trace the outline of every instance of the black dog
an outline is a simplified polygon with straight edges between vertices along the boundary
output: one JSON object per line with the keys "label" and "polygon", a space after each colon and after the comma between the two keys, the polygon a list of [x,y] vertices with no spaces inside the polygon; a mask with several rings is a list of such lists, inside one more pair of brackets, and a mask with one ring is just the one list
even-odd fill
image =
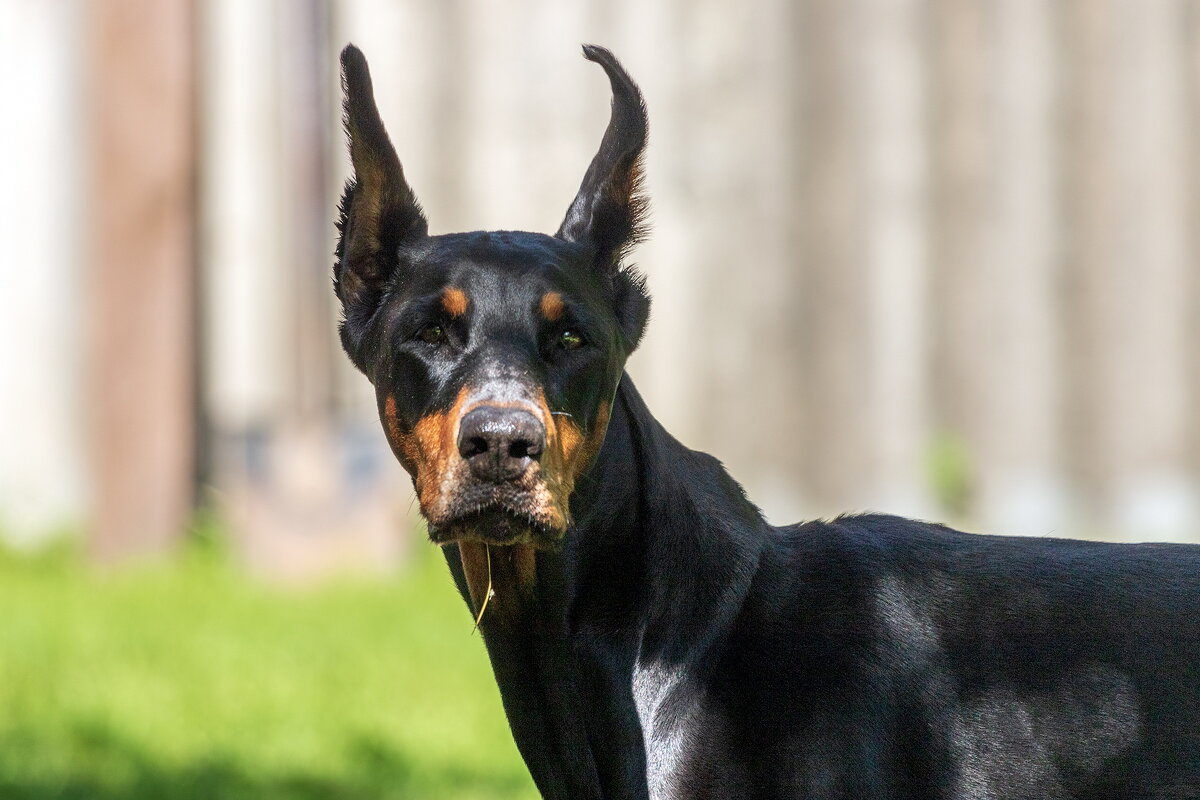
{"label": "black dog", "polygon": [[683,447],[653,419],[622,367],[642,336],[650,306],[642,281],[621,259],[642,233],[639,163],[647,132],[640,91],[608,51],[585,46],[584,55],[604,68],[613,88],[612,121],[557,234],[482,232],[432,236],[379,118],[365,58],[352,46],[342,54],[346,124],[355,175],[343,199],[335,280],[345,317],[340,336],[350,357],[374,384],[387,439],[414,481],[431,539],[443,548],[459,588],[478,617],[515,739],[542,794],[549,798],[731,798],[1061,800],[1068,798],[1200,798],[1200,548],[977,536],[890,516],[855,516],[778,528],[770,527],[714,458]]}

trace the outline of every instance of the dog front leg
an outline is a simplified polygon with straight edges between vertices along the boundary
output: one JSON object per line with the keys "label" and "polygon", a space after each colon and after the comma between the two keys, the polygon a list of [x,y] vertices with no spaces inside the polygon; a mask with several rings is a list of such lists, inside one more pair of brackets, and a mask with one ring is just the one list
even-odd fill
{"label": "dog front leg", "polygon": [[585,627],[572,634],[572,641],[579,668],[584,697],[589,699],[584,705],[589,740],[602,789],[602,796],[607,800],[649,800],[644,739],[632,690],[632,676],[637,652],[636,635],[632,633],[603,634]]}

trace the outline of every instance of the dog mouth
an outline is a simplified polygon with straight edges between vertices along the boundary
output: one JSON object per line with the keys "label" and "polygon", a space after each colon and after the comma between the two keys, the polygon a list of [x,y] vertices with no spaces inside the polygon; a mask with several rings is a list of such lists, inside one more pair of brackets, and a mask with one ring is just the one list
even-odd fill
{"label": "dog mouth", "polygon": [[430,521],[428,525],[429,538],[434,544],[445,545],[467,541],[472,541],[496,546],[529,545],[542,550],[556,545],[564,533],[527,506],[496,500],[458,510],[437,523]]}

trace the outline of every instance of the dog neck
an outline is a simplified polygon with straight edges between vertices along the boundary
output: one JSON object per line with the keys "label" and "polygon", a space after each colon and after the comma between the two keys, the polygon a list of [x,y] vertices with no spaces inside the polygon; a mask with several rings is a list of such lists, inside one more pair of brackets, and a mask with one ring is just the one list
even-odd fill
{"label": "dog neck", "polygon": [[[490,552],[494,594],[480,624],[515,739],[544,797],[599,797],[596,787],[613,783],[608,771],[636,764],[644,748],[631,688],[633,670],[640,664],[704,664],[732,625],[750,588],[762,550],[772,534],[760,514],[716,459],[684,447],[656,421],[626,374],[621,381],[604,444],[590,470],[578,482],[570,503],[574,520],[560,551]],[[473,566],[450,547],[446,554],[461,591],[479,608],[469,585],[478,581],[479,553]]]}
{"label": "dog neck", "polygon": [[615,416],[595,466],[580,482],[571,504],[577,520],[565,548],[570,557],[571,623],[581,625],[596,617],[645,626],[641,657],[671,656],[678,647],[696,648],[694,632],[682,630],[681,620],[705,620],[699,627],[712,634],[721,632],[726,614],[735,613],[748,588],[770,530],[761,515],[715,457],[684,447],[654,418],[627,374],[619,385]]}
{"label": "dog neck", "polygon": [[[573,627],[597,616],[634,625],[666,614],[676,623],[680,612],[703,615],[706,629],[712,630],[712,615],[736,606],[747,588],[769,529],[760,513],[714,457],[684,447],[653,417],[627,374],[620,383],[605,442],[590,470],[579,480],[571,499],[573,522],[559,553],[536,552],[528,545],[489,548],[477,541],[459,545],[472,608],[495,626],[518,624],[528,604],[548,597],[536,587],[548,577],[566,591],[565,621]],[[659,579],[646,574],[651,564]],[[660,575],[673,576],[670,585]]]}

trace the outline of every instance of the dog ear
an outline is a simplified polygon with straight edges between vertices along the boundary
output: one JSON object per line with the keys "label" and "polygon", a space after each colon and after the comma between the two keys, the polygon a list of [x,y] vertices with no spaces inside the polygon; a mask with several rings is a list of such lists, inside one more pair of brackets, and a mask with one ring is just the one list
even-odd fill
{"label": "dog ear", "polygon": [[594,251],[597,265],[613,278],[617,313],[625,336],[628,351],[632,351],[641,337],[649,312],[649,302],[642,277],[631,269],[621,269],[621,261],[630,248],[644,237],[647,206],[642,190],[642,156],[647,138],[648,122],[641,91],[610,51],[595,45],[583,45],[583,57],[600,65],[608,75],[613,93],[611,116],[600,146],[556,235],[563,240],[589,245]]}
{"label": "dog ear", "polygon": [[614,302],[617,319],[621,329],[627,355],[635,350],[643,335],[649,319],[651,302],[646,286],[645,278],[639,271],[631,267],[626,267],[617,272],[614,278]]}
{"label": "dog ear", "polygon": [[414,193],[406,182],[402,167],[388,136],[376,106],[368,63],[362,51],[349,44],[341,53],[344,122],[354,174],[347,185],[339,208],[337,258],[334,271],[335,292],[342,304],[344,317],[340,329],[343,344],[351,358],[360,368],[359,345],[368,321],[377,308],[397,266],[397,250],[400,245],[424,237],[427,232],[427,223]]}
{"label": "dog ear", "polygon": [[642,175],[641,158],[647,136],[646,112],[640,90],[608,49],[593,45],[584,45],[584,58],[599,64],[609,76],[613,94],[611,117],[599,148],[586,173],[579,190],[556,235],[564,240],[588,244],[596,248],[598,261],[606,267],[616,268],[625,252],[642,237],[646,204],[641,192]]}

